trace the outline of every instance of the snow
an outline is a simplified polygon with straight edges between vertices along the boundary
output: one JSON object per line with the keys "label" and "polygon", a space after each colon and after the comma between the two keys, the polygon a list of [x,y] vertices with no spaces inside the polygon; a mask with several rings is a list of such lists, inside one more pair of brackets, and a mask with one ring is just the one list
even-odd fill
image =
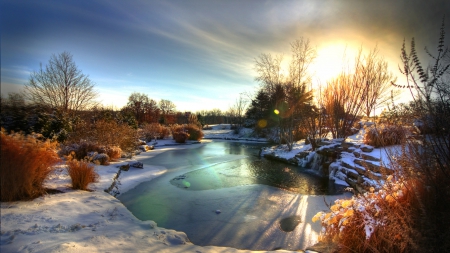
{"label": "snow", "polygon": [[[71,190],[70,185],[70,179],[66,172],[64,165],[59,165],[46,183],[46,187],[63,191],[63,193],[46,195],[31,201],[1,202],[1,217],[0,252],[197,252],[210,253],[221,252],[254,252],[254,251],[212,246],[201,247],[190,243],[185,233],[158,227],[154,221],[140,221],[130,213],[122,203],[104,190],[109,188],[121,165],[150,158],[169,150],[177,149],[198,148],[201,144],[189,140],[185,145],[175,145],[173,140],[166,139],[148,143],[154,146],[154,150],[147,152],[143,152],[131,159],[122,159],[107,166],[96,166],[96,170],[100,176],[99,182],[90,185],[91,191]],[[116,190],[121,193],[132,189],[142,182],[151,180],[167,171],[164,167],[144,165],[143,169],[130,167],[129,171],[122,171],[116,185]],[[248,130],[244,129],[236,136],[227,124],[212,126],[211,130],[204,130],[205,138],[215,138],[242,141],[263,141],[265,139],[251,138]],[[301,141],[294,144],[293,150],[289,151],[285,145],[267,148],[262,152],[271,153],[288,159],[303,151],[308,151],[311,147]],[[395,146],[382,149],[375,149],[367,154],[381,159],[381,164],[389,164],[390,159],[389,152],[399,152],[399,147]],[[306,205],[312,208],[323,204],[323,199],[318,196],[310,199]],[[362,132],[353,136],[347,137],[346,141],[362,144]],[[311,242],[317,241],[318,232],[310,231],[309,235],[304,236],[314,237]],[[341,178],[335,177],[336,183],[347,185]],[[342,157],[346,161],[351,159],[351,155]],[[211,140],[204,139],[201,143],[205,143]],[[313,151],[307,156],[312,159]],[[366,228],[367,234],[371,232],[370,228]]]}
{"label": "snow", "polygon": [[248,128],[241,128],[238,134],[233,133],[236,132],[231,128],[230,124],[219,124],[217,125],[210,125],[208,130],[203,130],[204,135],[204,139],[220,139],[231,140],[246,141],[267,142],[267,140],[263,138],[252,137],[253,130]]}
{"label": "snow", "polygon": [[[122,159],[107,166],[95,166],[96,170],[100,176],[99,182],[89,185],[91,191],[71,190],[70,185],[70,179],[63,165],[59,165],[46,182],[46,187],[59,190],[64,193],[46,195],[30,201],[1,202],[1,213],[0,252],[169,252],[215,252],[254,252],[247,250],[240,250],[232,248],[210,246],[202,247],[190,243],[185,233],[157,227],[156,223],[152,221],[141,221],[134,217],[119,200],[104,191],[110,187],[121,165],[152,157],[172,149],[197,148],[201,145],[194,142],[189,142],[185,145],[173,145],[174,140],[157,140],[155,146],[155,150],[144,152],[128,160]],[[117,184],[117,190],[122,193],[128,191],[142,182],[150,180],[166,172],[164,167],[144,165],[143,169],[130,167],[129,171],[122,171]]]}

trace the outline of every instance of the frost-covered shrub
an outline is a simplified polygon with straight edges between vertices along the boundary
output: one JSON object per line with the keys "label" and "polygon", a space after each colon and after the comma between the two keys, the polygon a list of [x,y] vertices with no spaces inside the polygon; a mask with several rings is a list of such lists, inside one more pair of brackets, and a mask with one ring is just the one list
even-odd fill
{"label": "frost-covered shrub", "polygon": [[72,188],[74,189],[87,190],[87,187],[90,183],[97,182],[99,177],[97,173],[95,172],[94,165],[86,161],[81,161],[73,160],[67,162],[67,170],[72,182]]}
{"label": "frost-covered shrub", "polygon": [[364,143],[376,147],[380,147],[400,144],[404,142],[406,137],[407,131],[405,127],[397,125],[382,125],[367,127],[365,130]]}
{"label": "frost-covered shrub", "polygon": [[318,241],[332,241],[338,244],[340,248],[338,252],[378,252],[374,249],[383,249],[383,252],[406,252],[414,248],[412,244],[413,230],[405,225],[409,223],[412,227],[413,218],[410,216],[405,216],[406,210],[410,210],[411,200],[411,193],[402,180],[398,181],[393,180],[393,176],[389,176],[384,187],[380,190],[375,192],[373,188],[368,192],[345,200],[339,199],[330,207],[330,212],[319,212],[312,219],[313,222],[320,221],[323,228]]}
{"label": "frost-covered shrub", "polygon": [[144,139],[148,142],[155,139],[163,139],[169,136],[170,131],[169,128],[157,123],[153,123],[149,124],[144,124],[142,127],[142,132]]}
{"label": "frost-covered shrub", "polygon": [[109,157],[111,161],[114,161],[120,158],[121,158],[122,151],[120,147],[114,146],[110,146],[112,147],[106,147],[106,153]]}
{"label": "frost-covered shrub", "polygon": [[60,161],[55,151],[56,143],[44,142],[35,139],[29,136],[27,137],[20,134],[7,135],[1,130],[1,142],[0,146],[1,150],[0,154],[1,160],[0,166],[1,194],[0,201],[10,201],[32,199],[40,196],[46,192],[43,184],[49,174],[53,171],[52,166]]}
{"label": "frost-covered shrub", "polygon": [[101,154],[95,154],[97,155],[93,156],[92,162],[98,165],[109,165],[109,161],[110,159],[108,155],[104,153],[99,153]]}

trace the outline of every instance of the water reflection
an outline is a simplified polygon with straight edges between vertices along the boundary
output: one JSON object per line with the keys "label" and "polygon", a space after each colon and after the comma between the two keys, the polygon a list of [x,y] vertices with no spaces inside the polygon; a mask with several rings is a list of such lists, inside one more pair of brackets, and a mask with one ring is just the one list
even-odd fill
{"label": "water reflection", "polygon": [[301,194],[316,195],[326,195],[341,194],[344,187],[338,186],[331,182],[326,178],[322,178],[312,173],[305,169],[299,167],[265,159],[258,156],[260,145],[256,145],[235,143],[230,143],[226,150],[227,154],[244,154],[249,156],[247,158],[214,165],[177,176],[170,181],[172,185],[189,190],[208,190],[255,184],[262,184],[272,186]]}

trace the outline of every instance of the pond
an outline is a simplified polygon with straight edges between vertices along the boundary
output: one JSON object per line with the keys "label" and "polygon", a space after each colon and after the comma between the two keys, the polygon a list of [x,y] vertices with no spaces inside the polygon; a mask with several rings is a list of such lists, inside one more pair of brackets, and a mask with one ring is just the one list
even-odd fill
{"label": "pond", "polygon": [[266,250],[281,249],[294,250],[303,249],[317,240],[320,224],[311,222],[311,218],[316,212],[327,209],[325,203],[330,203],[338,198],[350,197],[350,194],[343,191],[344,187],[317,176],[305,169],[265,159],[258,156],[260,148],[266,144],[256,144],[216,141],[211,143],[201,145],[197,148],[168,151],[147,160],[141,160],[144,164],[163,166],[169,170],[164,175],[142,184],[118,197],[127,208],[140,220],[153,220],[161,227],[185,232],[194,244],[203,246],[212,245],[254,250]]}

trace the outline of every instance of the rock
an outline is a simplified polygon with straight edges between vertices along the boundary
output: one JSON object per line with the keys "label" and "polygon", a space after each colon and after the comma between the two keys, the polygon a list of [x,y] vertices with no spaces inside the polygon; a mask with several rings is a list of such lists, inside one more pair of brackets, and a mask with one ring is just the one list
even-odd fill
{"label": "rock", "polygon": [[343,142],[342,141],[341,146],[344,150],[348,150],[350,148],[358,148],[360,145],[352,143],[353,142]]}
{"label": "rock", "polygon": [[364,161],[359,159],[356,159],[355,158],[354,163],[371,171],[382,174],[387,175],[393,174],[393,172],[392,170],[382,166],[380,166],[368,161]]}
{"label": "rock", "polygon": [[132,167],[143,169],[143,163],[139,162],[134,162],[129,165]]}
{"label": "rock", "polygon": [[354,147],[349,147],[347,150],[347,152],[352,153],[357,149]]}
{"label": "rock", "polygon": [[286,161],[290,164],[298,165],[298,161],[296,157],[294,157],[289,159]]}
{"label": "rock", "polygon": [[355,189],[355,191],[359,193],[363,193],[365,192],[364,188],[359,185],[353,180],[349,178],[346,178],[345,181],[348,184],[354,189]]}
{"label": "rock", "polygon": [[305,253],[318,253],[316,252],[325,253],[335,253],[339,252],[339,248],[337,244],[332,242],[318,242],[318,243],[305,249]]}
{"label": "rock", "polygon": [[120,170],[124,171],[128,171],[130,167],[130,165],[128,164],[124,165],[121,165],[120,168],[119,166]]}
{"label": "rock", "polygon": [[216,214],[220,214],[221,212],[219,209],[215,211]]}
{"label": "rock", "polygon": [[380,162],[380,159],[363,153],[362,152],[361,157],[362,159],[371,161]]}
{"label": "rock", "polygon": [[294,156],[300,159],[302,159],[306,157],[310,154],[310,151],[304,151],[300,152]]}
{"label": "rock", "polygon": [[147,145],[141,145],[138,147],[140,151],[145,152],[146,152],[153,149],[154,148],[151,148]]}
{"label": "rock", "polygon": [[323,139],[325,140],[317,140],[316,144],[318,148],[319,147],[326,146],[332,144],[330,141]]}
{"label": "rock", "polygon": [[361,151],[368,153],[372,152],[374,149],[373,147],[369,146],[365,145],[367,146],[363,146],[359,149],[361,149]]}
{"label": "rock", "polygon": [[356,151],[355,152],[354,150],[353,155],[358,158],[360,157],[360,153]]}

